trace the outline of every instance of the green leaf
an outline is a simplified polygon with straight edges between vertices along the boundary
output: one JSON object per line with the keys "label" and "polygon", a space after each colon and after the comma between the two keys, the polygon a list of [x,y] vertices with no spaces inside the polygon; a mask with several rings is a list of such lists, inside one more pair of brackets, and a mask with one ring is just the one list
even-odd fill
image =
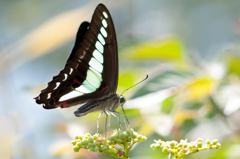
{"label": "green leaf", "polygon": [[240,75],[240,68],[239,70],[240,66],[240,56],[234,56],[230,58],[229,65],[229,73],[233,73],[238,75],[239,77]]}

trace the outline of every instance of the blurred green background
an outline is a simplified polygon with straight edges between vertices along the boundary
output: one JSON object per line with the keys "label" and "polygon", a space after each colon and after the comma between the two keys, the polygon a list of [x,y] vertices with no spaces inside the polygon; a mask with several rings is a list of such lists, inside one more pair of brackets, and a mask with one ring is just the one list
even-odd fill
{"label": "blurred green background", "polygon": [[[1,0],[0,5],[0,118],[0,159],[67,159],[71,158],[80,159],[112,158],[107,156],[82,150],[78,153],[73,152],[70,141],[77,135],[83,135],[88,132],[94,134],[96,130],[97,118],[99,113],[93,113],[78,119],[72,114],[79,106],[66,109],[45,110],[33,100],[47,84],[64,66],[67,58],[73,46],[78,26],[84,20],[90,20],[94,10],[98,3],[103,3],[108,7],[113,19],[117,35],[119,54],[119,79],[118,94],[149,74],[149,79],[143,83],[123,94],[128,100],[124,107],[132,128],[149,138],[135,147],[130,154],[130,159],[163,158],[168,157],[160,151],[153,151],[150,146],[154,139],[173,140],[188,139],[188,141],[195,140],[200,137],[211,140],[217,138],[222,145],[221,150],[210,150],[192,155],[190,159],[235,159],[240,158],[240,78],[240,45],[239,41],[240,31],[240,1],[206,0],[199,1],[185,0],[132,0],[112,1],[54,0],[50,1],[44,0],[25,0],[17,1]],[[118,128],[117,120],[113,118],[111,128]],[[104,118],[100,122],[103,134],[104,130]]]}

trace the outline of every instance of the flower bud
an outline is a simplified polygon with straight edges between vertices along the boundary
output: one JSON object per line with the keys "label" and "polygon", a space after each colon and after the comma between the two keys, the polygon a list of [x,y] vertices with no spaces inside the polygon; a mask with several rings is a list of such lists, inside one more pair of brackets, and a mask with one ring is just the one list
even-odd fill
{"label": "flower bud", "polygon": [[148,140],[147,139],[147,137],[143,136],[142,137],[142,141]]}
{"label": "flower bud", "polygon": [[108,150],[109,149],[108,145],[104,145],[99,149],[102,151]]}
{"label": "flower bud", "polygon": [[81,142],[77,142],[76,145],[79,149],[83,147],[82,146]]}
{"label": "flower bud", "polygon": [[183,145],[184,148],[187,148],[188,146],[187,142],[186,144],[185,142]]}
{"label": "flower bud", "polygon": [[127,129],[126,132],[129,136],[133,135],[133,129]]}
{"label": "flower bud", "polygon": [[93,143],[94,141],[92,137],[89,137],[88,140],[88,142]]}
{"label": "flower bud", "polygon": [[157,144],[152,144],[149,146],[153,149],[155,149]]}
{"label": "flower bud", "polygon": [[89,152],[95,152],[95,148],[91,147],[89,148]]}
{"label": "flower bud", "polygon": [[203,140],[202,138],[198,138],[197,141],[197,142],[201,142],[202,144]]}
{"label": "flower bud", "polygon": [[135,132],[133,132],[133,138],[136,138],[137,137],[137,133]]}
{"label": "flower bud", "polygon": [[206,141],[207,145],[210,145],[211,143],[211,141],[209,139]]}
{"label": "flower bud", "polygon": [[91,136],[91,135],[92,134],[89,133],[85,134],[85,138],[86,136],[87,138]]}
{"label": "flower bud", "polygon": [[220,149],[221,148],[221,144],[219,143],[217,143],[216,146],[217,149]]}
{"label": "flower bud", "polygon": [[175,143],[172,141],[169,143],[171,148],[172,150],[175,146]]}
{"label": "flower bud", "polygon": [[95,142],[95,145],[98,147],[100,147],[100,142]]}
{"label": "flower bud", "polygon": [[88,146],[89,148],[94,147],[95,147],[95,144],[93,143],[88,142]]}
{"label": "flower bud", "polygon": [[185,148],[183,148],[182,151],[186,154],[189,150]]}
{"label": "flower bud", "polygon": [[162,150],[162,152],[167,153],[168,151],[168,150],[165,146]]}
{"label": "flower bud", "polygon": [[156,149],[160,149],[162,147],[160,145],[156,144],[155,148],[156,146]]}
{"label": "flower bud", "polygon": [[125,140],[128,136],[129,135],[125,132],[123,132],[123,137]]}
{"label": "flower bud", "polygon": [[119,143],[123,143],[123,140],[122,139],[118,139],[117,142]]}
{"label": "flower bud", "polygon": [[94,152],[98,152],[99,151],[99,147],[95,147],[94,150]]}
{"label": "flower bud", "polygon": [[142,140],[142,135],[138,135],[137,138],[138,140]]}
{"label": "flower bud", "polygon": [[196,145],[194,144],[190,146],[194,149],[196,148]]}
{"label": "flower bud", "polygon": [[87,145],[87,143],[88,143],[86,139],[85,139],[80,143],[83,145]]}
{"label": "flower bud", "polygon": [[94,140],[97,140],[99,136],[97,135],[99,134],[95,134],[93,137]]}
{"label": "flower bud", "polygon": [[192,147],[194,146],[190,145],[189,144],[188,149],[192,150],[194,148]]}
{"label": "flower bud", "polygon": [[70,142],[74,145],[77,143],[75,142],[77,141],[73,140]]}
{"label": "flower bud", "polygon": [[78,152],[79,150],[78,146],[74,145],[76,146],[71,147],[73,148],[74,152]]}
{"label": "flower bud", "polygon": [[79,139],[77,139],[76,142],[81,142],[81,140]]}
{"label": "flower bud", "polygon": [[218,142],[217,138],[216,140],[215,138],[212,142],[213,145],[216,145]]}
{"label": "flower bud", "polygon": [[118,131],[117,134],[118,138],[122,138],[123,136],[123,132],[122,131]]}
{"label": "flower bud", "polygon": [[198,142],[197,145],[198,148],[202,148],[202,142]]}
{"label": "flower bud", "polygon": [[183,146],[182,142],[181,144],[180,142],[178,145],[179,148],[182,148]]}

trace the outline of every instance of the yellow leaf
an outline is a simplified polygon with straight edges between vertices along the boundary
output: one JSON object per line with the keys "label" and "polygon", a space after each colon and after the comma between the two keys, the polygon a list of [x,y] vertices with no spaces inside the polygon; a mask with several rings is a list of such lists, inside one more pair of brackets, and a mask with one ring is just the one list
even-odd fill
{"label": "yellow leaf", "polygon": [[130,48],[125,51],[125,55],[129,57],[127,58],[140,59],[149,59],[160,60],[158,59],[165,60],[178,60],[182,58],[183,51],[183,47],[182,44],[179,39],[175,38],[166,38],[162,39],[148,42],[145,42],[134,46]]}
{"label": "yellow leaf", "polygon": [[203,78],[199,79],[194,79],[188,83],[184,86],[183,87],[180,92],[180,98],[183,100],[189,101],[194,100],[198,100],[203,98],[209,95],[211,91],[211,89],[215,84],[214,80],[209,78]]}
{"label": "yellow leaf", "polygon": [[193,119],[197,117],[197,112],[194,110],[184,110],[180,111],[176,114],[175,121],[177,125],[182,125],[184,121],[191,119]]}

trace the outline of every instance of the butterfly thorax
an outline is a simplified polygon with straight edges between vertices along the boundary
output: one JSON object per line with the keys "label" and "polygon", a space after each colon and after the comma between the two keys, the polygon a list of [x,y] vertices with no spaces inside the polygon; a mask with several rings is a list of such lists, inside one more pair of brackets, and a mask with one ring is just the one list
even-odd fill
{"label": "butterfly thorax", "polygon": [[79,108],[74,112],[75,116],[80,117],[88,114],[89,113],[99,111],[103,111],[105,113],[110,111],[111,112],[115,111],[118,107],[119,106],[125,102],[125,101],[123,97],[124,96],[120,96],[116,94],[113,94],[101,100],[96,100],[90,101],[86,103]]}

